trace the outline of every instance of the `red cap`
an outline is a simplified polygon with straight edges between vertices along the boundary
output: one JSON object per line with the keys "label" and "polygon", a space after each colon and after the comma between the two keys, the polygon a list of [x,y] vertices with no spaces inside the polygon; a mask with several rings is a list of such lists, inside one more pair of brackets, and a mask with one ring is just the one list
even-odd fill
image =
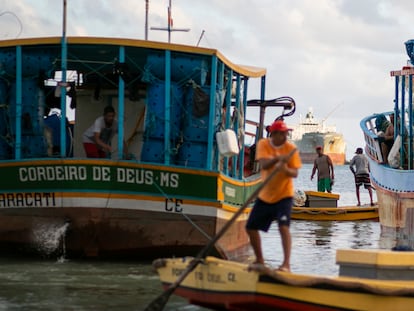
{"label": "red cap", "polygon": [[276,120],[271,126],[270,124],[269,131],[271,133],[277,131],[285,132],[293,129],[288,128],[286,124],[282,121],[280,120]]}
{"label": "red cap", "polygon": [[323,149],[322,146],[318,146],[314,149],[318,150],[322,150]]}

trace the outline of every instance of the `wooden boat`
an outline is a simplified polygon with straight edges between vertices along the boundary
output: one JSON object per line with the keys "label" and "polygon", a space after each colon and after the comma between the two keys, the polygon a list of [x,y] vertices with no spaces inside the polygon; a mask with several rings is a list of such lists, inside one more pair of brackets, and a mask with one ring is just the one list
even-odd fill
{"label": "wooden boat", "polygon": [[[249,66],[235,65],[214,49],[138,40],[63,36],[0,41],[0,172],[3,177],[0,181],[0,248],[2,253],[31,252],[47,255],[64,252],[67,257],[123,257],[144,259],[165,256],[177,256],[198,252],[234,214],[260,183],[260,176],[252,171],[253,163],[249,156],[250,146],[243,144],[247,134],[254,140],[262,137],[266,107],[281,107],[285,116],[294,111],[294,100],[287,97],[266,101],[264,97],[266,69]],[[115,108],[118,121],[118,134],[111,143],[115,150],[107,159],[86,159],[82,144],[82,134],[102,112],[108,104]],[[249,207],[216,246],[213,254],[231,259],[250,245],[244,228]],[[248,79],[260,79],[256,100],[248,100]],[[258,120],[245,120],[247,108],[257,110]],[[67,113],[75,110],[75,123],[69,124],[66,120]],[[61,116],[46,114],[50,108],[60,108]],[[247,122],[252,130],[246,130]],[[123,140],[127,146],[127,158]]]}
{"label": "wooden boat", "polygon": [[[414,72],[413,66],[414,62],[414,40],[410,40],[405,43],[410,62],[408,66],[404,66],[401,70],[390,71],[390,75],[395,79],[395,87],[394,110],[381,113],[373,114],[363,119],[360,124],[363,131],[366,144],[365,150],[370,162],[371,174],[371,179],[377,193],[379,209],[379,218],[382,234],[396,241],[397,245],[403,245],[414,249],[414,173],[413,124],[413,90],[412,79]],[[394,133],[394,143],[388,156],[382,153],[381,147],[383,140],[381,135],[385,130],[383,126],[390,122],[388,117],[392,112],[395,116]]]}
{"label": "wooden boat", "polygon": [[[340,276],[324,276],[299,274],[276,271],[264,266],[251,265],[218,259],[214,257],[207,257],[189,274],[175,290],[174,294],[186,298],[190,303],[217,310],[235,310],[239,311],[262,310],[393,310],[410,310],[414,302],[414,289],[413,272],[414,252],[396,252],[381,250],[337,250],[337,262],[340,266]],[[192,257],[171,259],[161,259],[154,261],[154,265],[159,275],[164,288],[168,288],[187,267]]]}
{"label": "wooden boat", "polygon": [[312,191],[305,191],[306,200],[303,200],[303,206],[294,206],[292,210],[291,219],[298,220],[335,221],[346,221],[369,220],[378,220],[379,217],[378,212],[378,206],[336,206],[340,196],[338,194]]}
{"label": "wooden boat", "polygon": [[325,221],[347,221],[370,220],[379,220],[378,207],[377,205],[375,206],[362,206],[360,207],[354,206],[326,207],[319,208],[301,207],[293,207],[291,217],[291,219],[298,220],[308,220]]}

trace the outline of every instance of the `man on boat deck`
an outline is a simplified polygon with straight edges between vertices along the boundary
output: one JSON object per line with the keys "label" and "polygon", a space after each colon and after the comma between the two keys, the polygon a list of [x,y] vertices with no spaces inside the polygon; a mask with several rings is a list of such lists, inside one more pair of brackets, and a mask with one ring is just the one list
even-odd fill
{"label": "man on boat deck", "polygon": [[290,130],[283,121],[277,120],[269,127],[270,137],[260,140],[257,145],[256,154],[256,160],[260,163],[262,180],[265,180],[274,169],[275,165],[281,165],[278,172],[275,175],[263,188],[260,192],[256,200],[246,225],[247,232],[256,257],[255,263],[264,264],[264,260],[262,250],[259,230],[267,232],[272,222],[277,219],[284,253],[284,260],[278,270],[290,271],[291,237],[289,228],[291,212],[293,204],[294,189],[293,178],[298,177],[298,170],[302,164],[297,150],[288,160],[287,156],[295,147],[295,145],[287,141],[288,131]]}
{"label": "man on boat deck", "polygon": [[350,169],[354,175],[355,179],[356,190],[356,194],[358,203],[357,206],[361,206],[360,197],[360,186],[364,183],[364,188],[368,190],[370,198],[370,202],[371,206],[374,206],[373,200],[373,196],[369,173],[370,171],[368,159],[366,157],[363,153],[363,148],[357,148],[355,154],[350,163]]}
{"label": "man on boat deck", "polygon": [[331,159],[328,155],[324,154],[322,146],[317,146],[316,151],[318,155],[314,161],[314,165],[312,171],[310,180],[311,179],[312,181],[317,169],[317,178],[318,176],[317,190],[320,192],[326,192],[331,193],[334,177],[334,171],[333,164]]}
{"label": "man on boat deck", "polygon": [[388,157],[390,150],[391,150],[394,143],[394,114],[390,114],[390,121],[386,122],[382,122],[386,124],[386,126],[385,131],[378,134],[379,138],[378,139],[380,143],[383,160],[384,164],[388,164]]}
{"label": "man on boat deck", "polygon": [[[98,117],[93,124],[83,134],[83,143],[86,155],[89,158],[109,158],[112,152],[111,141],[114,135],[118,133],[118,123],[115,117],[115,109],[111,106],[105,106],[103,116]],[[124,142],[124,151],[126,154],[126,146]]]}

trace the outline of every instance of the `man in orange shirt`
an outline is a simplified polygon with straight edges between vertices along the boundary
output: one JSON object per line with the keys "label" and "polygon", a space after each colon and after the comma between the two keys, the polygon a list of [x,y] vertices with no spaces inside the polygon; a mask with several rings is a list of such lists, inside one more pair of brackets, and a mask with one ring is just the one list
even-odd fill
{"label": "man in orange shirt", "polygon": [[280,265],[279,270],[290,272],[290,257],[291,249],[290,220],[291,212],[293,204],[294,190],[293,178],[298,177],[298,170],[302,164],[297,150],[288,160],[287,156],[292,150],[296,148],[295,145],[287,141],[288,133],[289,130],[283,121],[277,120],[269,127],[270,137],[259,140],[256,151],[256,160],[260,163],[262,180],[265,180],[268,175],[274,170],[274,166],[281,162],[286,162],[281,165],[280,170],[263,188],[260,192],[256,200],[246,225],[247,232],[256,257],[255,263],[264,264],[264,260],[261,245],[259,230],[267,232],[271,224],[274,220],[278,221],[279,230],[281,238],[284,255],[283,263]]}

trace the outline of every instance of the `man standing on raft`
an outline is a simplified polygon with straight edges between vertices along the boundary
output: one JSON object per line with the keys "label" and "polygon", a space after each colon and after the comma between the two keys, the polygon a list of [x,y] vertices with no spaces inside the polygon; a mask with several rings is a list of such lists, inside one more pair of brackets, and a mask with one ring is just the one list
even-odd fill
{"label": "man standing on raft", "polygon": [[289,158],[286,157],[292,150],[296,148],[295,145],[287,141],[288,131],[290,130],[283,121],[277,120],[269,127],[270,137],[259,140],[256,151],[256,160],[260,163],[262,180],[266,180],[267,176],[273,172],[275,165],[280,165],[280,170],[275,175],[263,188],[259,193],[249,217],[246,226],[247,232],[256,257],[255,263],[264,264],[264,260],[262,250],[259,230],[267,232],[272,222],[277,219],[284,253],[284,259],[278,270],[283,271],[290,272],[291,237],[290,232],[290,222],[291,212],[293,205],[294,189],[293,178],[298,177],[298,170],[301,166],[301,160],[297,151]]}

